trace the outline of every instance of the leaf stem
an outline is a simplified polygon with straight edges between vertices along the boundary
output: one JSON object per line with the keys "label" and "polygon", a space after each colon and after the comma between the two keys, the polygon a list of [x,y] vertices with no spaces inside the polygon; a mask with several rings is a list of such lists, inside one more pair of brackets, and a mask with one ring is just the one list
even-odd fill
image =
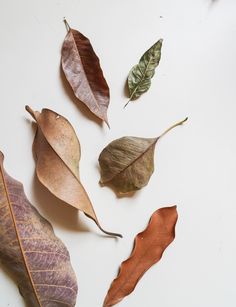
{"label": "leaf stem", "polygon": [[179,122],[178,122],[170,127],[161,134],[158,138],[159,140],[161,138],[170,131],[174,128],[181,125],[188,120],[188,117],[185,118],[185,119]]}
{"label": "leaf stem", "polygon": [[128,101],[125,105],[124,108],[126,107],[133,98],[134,95],[139,85],[138,84],[130,96],[129,100]]}
{"label": "leaf stem", "polygon": [[93,220],[101,231],[106,234],[113,237],[118,237],[122,238],[124,237],[120,234],[107,231],[102,228],[95,215],[95,218],[89,215],[84,212],[85,215],[89,218]]}
{"label": "leaf stem", "polygon": [[35,113],[30,107],[31,106],[26,105],[25,107],[26,111],[30,113],[32,117],[36,120]]}
{"label": "leaf stem", "polygon": [[104,233],[112,237],[118,237],[122,238],[124,237],[120,234],[107,231],[106,231],[101,227],[98,225],[99,229]]}
{"label": "leaf stem", "polygon": [[64,17],[63,21],[64,21],[66,28],[68,32],[71,30],[70,26],[67,21],[65,17]]}
{"label": "leaf stem", "polygon": [[125,104],[123,108],[127,108],[126,107],[129,103],[131,101],[131,97],[126,104]]}

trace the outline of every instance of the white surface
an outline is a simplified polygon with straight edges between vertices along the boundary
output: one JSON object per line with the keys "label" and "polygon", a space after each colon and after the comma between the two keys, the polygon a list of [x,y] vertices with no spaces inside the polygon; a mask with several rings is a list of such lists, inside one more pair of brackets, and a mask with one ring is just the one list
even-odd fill
{"label": "white surface", "polygon": [[[236,121],[236,0],[168,0],[121,0],[117,1],[105,0],[94,1],[90,0],[52,0],[48,1],[24,0],[0,0],[0,78],[1,82],[0,147],[5,155],[5,167],[11,175],[24,183],[26,193],[31,201],[53,225],[57,235],[63,240],[70,252],[72,263],[78,277],[79,293],[76,307],[100,307],[111,282],[116,276],[119,265],[131,253],[134,236],[145,228],[151,214],[159,207],[174,204],[178,205],[179,216],[174,243],[167,249],[161,261],[147,272],[131,295],[119,303],[120,307],[209,307],[236,306],[235,280],[236,272],[236,246],[235,242],[236,224],[236,141],[235,137]],[[34,177],[34,164],[31,148],[33,133],[30,116],[23,110],[26,103],[36,110],[46,107],[51,108],[69,119],[77,131],[82,146],[81,178],[90,196],[101,223],[105,229],[122,233],[125,237],[120,240],[104,238],[94,224],[80,214],[80,223],[74,210],[60,204],[38,184]],[[75,104],[63,85],[60,73],[60,50],[66,31],[62,21],[65,16],[72,27],[78,29],[89,37],[98,55],[111,91],[111,101],[109,109],[110,130],[105,126],[101,127],[87,115],[86,109]],[[189,115],[189,121],[182,127],[177,128],[160,141],[155,154],[156,170],[147,186],[131,198],[118,199],[110,189],[98,186],[99,174],[97,159],[100,152],[111,140],[126,135],[150,137],[156,136],[169,126]],[[127,99],[124,94],[124,85],[128,72],[145,50],[160,38],[164,39],[162,58],[149,92],[123,110],[123,106]],[[1,269],[0,274],[0,307],[20,307],[24,305],[16,286]]]}

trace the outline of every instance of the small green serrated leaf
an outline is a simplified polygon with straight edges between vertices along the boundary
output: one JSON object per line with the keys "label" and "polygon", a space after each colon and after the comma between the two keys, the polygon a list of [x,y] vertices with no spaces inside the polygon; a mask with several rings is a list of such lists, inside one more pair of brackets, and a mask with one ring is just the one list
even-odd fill
{"label": "small green serrated leaf", "polygon": [[151,85],[151,79],[154,75],[155,73],[155,69],[159,64],[161,57],[162,39],[160,39],[149,49],[144,53],[140,60],[138,64],[133,67],[129,73],[128,78],[128,85],[130,97],[129,101],[137,99],[141,95],[149,89]]}

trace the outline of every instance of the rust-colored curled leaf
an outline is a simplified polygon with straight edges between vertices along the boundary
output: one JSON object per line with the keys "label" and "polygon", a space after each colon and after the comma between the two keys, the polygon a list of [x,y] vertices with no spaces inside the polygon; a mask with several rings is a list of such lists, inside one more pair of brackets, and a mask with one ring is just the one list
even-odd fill
{"label": "rust-colored curled leaf", "polygon": [[26,106],[26,110],[30,113],[37,123],[37,129],[34,141],[33,149],[36,156],[36,173],[39,180],[52,194],[63,201],[79,210],[83,211],[88,217],[92,219],[103,232],[109,235],[123,237],[119,234],[113,233],[105,231],[101,226],[98,220],[89,197],[80,180],[79,172],[80,150],[80,143],[72,126],[67,119],[51,110],[47,109],[43,109],[41,113],[37,111],[33,111],[29,106]]}
{"label": "rust-colored curled leaf", "polygon": [[91,44],[88,38],[78,31],[69,27],[68,23],[65,21],[68,31],[62,46],[62,54],[61,56],[62,68],[68,81],[74,92],[75,96],[89,108],[89,110],[99,118],[106,122],[108,126],[107,111],[110,99],[109,88],[105,79],[101,68],[99,59],[95,53]]}
{"label": "rust-colored curled leaf", "polygon": [[167,129],[167,130],[158,137],[154,138],[144,138],[128,136],[117,139],[108,144],[101,152],[99,158],[101,173],[100,183],[103,185],[109,184],[115,187],[116,191],[121,194],[124,194],[138,190],[145,186],[149,181],[150,178],[154,171],[154,153],[156,144],[160,138],[166,134],[169,131],[175,127],[183,124],[188,119],[186,118]]}
{"label": "rust-colored curled leaf", "polygon": [[177,213],[176,206],[171,207],[167,207],[159,209],[154,212],[146,229],[135,237],[134,250],[129,258],[121,264],[120,270],[117,278],[112,283],[105,299],[103,307],[109,307],[114,305],[121,301],[126,296],[130,294],[135,288],[138,282],[147,270],[161,259],[163,253],[168,246],[175,238],[175,227],[177,220]]}
{"label": "rust-colored curled leaf", "polygon": [[76,305],[77,289],[77,284],[76,277],[70,263],[70,256],[65,246],[55,235],[52,227],[50,223],[40,215],[38,211],[30,204],[25,195],[22,184],[9,176],[3,168],[3,155],[0,151],[0,259],[4,266],[14,274],[21,294],[29,307],[47,307],[66,306],[72,307]]}

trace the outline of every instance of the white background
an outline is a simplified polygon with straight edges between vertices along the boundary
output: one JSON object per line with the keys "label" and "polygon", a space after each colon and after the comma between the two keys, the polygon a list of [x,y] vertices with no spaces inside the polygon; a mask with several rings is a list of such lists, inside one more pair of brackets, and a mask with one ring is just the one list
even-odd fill
{"label": "white background", "polygon": [[[78,277],[79,293],[76,307],[100,307],[112,280],[116,277],[120,263],[130,255],[135,235],[145,228],[152,213],[159,207],[178,204],[179,219],[176,230],[176,239],[166,251],[161,261],[147,272],[131,295],[120,303],[119,307],[235,307],[236,245],[236,140],[235,136],[236,122],[236,0],[121,0],[117,1],[107,0],[39,0],[0,0],[0,100],[0,147],[5,155],[5,168],[12,176],[21,181],[30,200],[53,225],[56,233],[69,248],[72,264]],[[105,238],[92,222],[75,210],[57,201],[36,181],[31,147],[34,133],[29,115],[23,110],[26,103],[34,109],[50,108],[67,117],[75,128],[82,146],[81,179],[90,196],[102,226],[108,230],[123,233],[124,239]],[[155,152],[155,171],[148,185],[131,198],[117,198],[111,189],[98,186],[99,170],[97,160],[99,153],[111,140],[126,135],[152,137],[159,135],[165,128],[187,116],[190,120],[183,126],[177,128],[160,141]],[[60,49],[67,30],[62,21],[65,15],[70,25],[89,37],[99,58],[111,91],[111,100],[108,114],[112,130],[98,124],[84,106],[76,102],[60,71]],[[149,91],[136,102],[131,104],[124,110],[123,106],[127,101],[124,90],[125,81],[130,68],[137,63],[141,55],[160,38],[164,38],[161,62]],[[15,284],[1,268],[0,275],[0,307],[20,307],[25,305]]]}

